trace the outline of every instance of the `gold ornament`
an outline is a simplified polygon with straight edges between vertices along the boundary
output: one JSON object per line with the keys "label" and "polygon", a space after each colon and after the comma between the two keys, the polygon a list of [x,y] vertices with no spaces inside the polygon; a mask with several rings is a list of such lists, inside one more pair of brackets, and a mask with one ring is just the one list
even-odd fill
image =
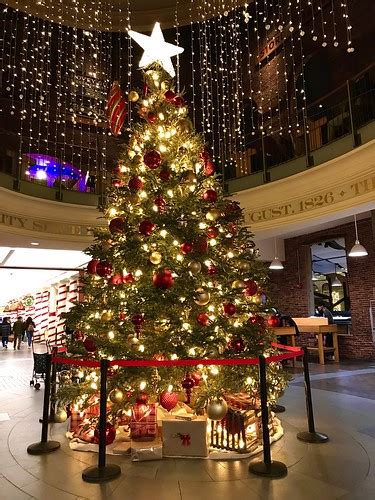
{"label": "gold ornament", "polygon": [[136,337],[132,335],[131,334],[128,338],[128,343],[131,349],[137,349],[139,345],[139,339]]}
{"label": "gold ornament", "polygon": [[66,421],[68,417],[67,414],[67,413],[64,409],[60,409],[55,413],[54,418],[54,422],[57,423],[62,423]]}
{"label": "gold ornament", "polygon": [[117,389],[114,389],[110,392],[109,397],[110,401],[115,404],[116,403],[120,403],[122,402],[124,398],[124,394],[120,389],[116,388]]}
{"label": "gold ornament", "polygon": [[104,311],[101,316],[101,321],[106,322],[110,321],[111,320],[113,315],[112,312],[108,311]]}
{"label": "gold ornament", "polygon": [[137,92],[133,90],[131,91],[130,91],[128,95],[129,99],[131,102],[135,102],[138,101],[139,97],[139,96],[138,92]]}
{"label": "gold ornament", "polygon": [[232,288],[245,288],[246,286],[245,282],[241,280],[234,280],[232,284]]}
{"label": "gold ornament", "polygon": [[201,270],[201,263],[197,261],[191,261],[188,266],[190,271],[193,275],[199,274]]}
{"label": "gold ornament", "polygon": [[138,154],[134,156],[133,161],[137,164],[141,164],[143,161],[143,156],[139,154]]}
{"label": "gold ornament", "polygon": [[196,290],[196,294],[195,303],[201,306],[204,306],[208,304],[210,300],[210,293],[203,289],[204,288],[200,288]]}
{"label": "gold ornament", "polygon": [[72,382],[71,378],[72,378],[70,371],[61,371],[59,375],[59,382],[60,384],[64,384],[66,385],[71,383]]}
{"label": "gold ornament", "polygon": [[214,208],[207,212],[206,217],[206,219],[212,221],[216,221],[221,215],[221,214],[220,210]]}
{"label": "gold ornament", "polygon": [[184,172],[182,176],[182,182],[185,184],[193,184],[197,182],[197,178],[195,172],[192,170],[188,170]]}
{"label": "gold ornament", "polygon": [[106,240],[101,243],[101,245],[103,249],[103,251],[109,251],[111,249],[112,245],[112,240]]}
{"label": "gold ornament", "polygon": [[190,119],[186,118],[182,118],[180,119],[179,119],[176,125],[177,130],[181,133],[185,133],[184,132],[188,133],[192,131],[193,129],[193,125]]}
{"label": "gold ornament", "polygon": [[256,305],[260,305],[262,302],[262,296],[258,294],[252,295],[254,296],[249,297],[250,302],[256,304]]}
{"label": "gold ornament", "polygon": [[161,83],[161,90],[165,91],[170,89],[170,82],[168,81],[164,81],[162,82]]}
{"label": "gold ornament", "polygon": [[152,264],[156,265],[160,264],[161,260],[162,260],[162,256],[159,252],[155,251],[156,252],[152,252],[149,259]]}
{"label": "gold ornament", "polygon": [[251,268],[251,264],[247,261],[243,260],[239,260],[237,263],[237,267],[242,270],[245,271],[249,271]]}
{"label": "gold ornament", "polygon": [[217,398],[219,399],[214,399],[209,401],[207,405],[207,416],[212,420],[219,421],[223,419],[226,415],[228,411],[228,406],[225,400],[221,398]]}

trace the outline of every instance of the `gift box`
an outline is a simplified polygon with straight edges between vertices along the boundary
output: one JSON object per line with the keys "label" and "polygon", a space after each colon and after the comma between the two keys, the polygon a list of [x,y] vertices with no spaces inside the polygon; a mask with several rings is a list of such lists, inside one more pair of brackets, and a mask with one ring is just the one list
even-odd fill
{"label": "gift box", "polygon": [[72,410],[71,413],[71,418],[69,427],[69,431],[73,433],[77,431],[79,427],[82,423],[84,418],[84,414],[85,413],[74,410]]}
{"label": "gift box", "polygon": [[157,460],[161,460],[163,457],[163,451],[161,439],[159,437],[153,441],[145,443],[131,441],[131,460],[135,462],[144,461]]}
{"label": "gift box", "polygon": [[157,427],[156,408],[156,404],[137,404],[133,406],[130,424],[131,439],[135,441],[147,441],[154,440],[157,435]]}
{"label": "gift box", "polygon": [[88,443],[93,443],[95,440],[95,426],[88,423],[81,423],[75,431],[73,435],[73,438],[77,438]]}
{"label": "gift box", "polygon": [[163,419],[162,423],[163,445],[163,456],[179,456],[206,457],[208,453],[207,426],[207,419],[203,416],[199,416],[191,420],[183,420],[176,418]]}
{"label": "gift box", "polygon": [[229,408],[233,410],[256,410],[260,409],[260,402],[257,398],[246,393],[232,393],[230,394],[225,394],[224,397],[227,403]]}

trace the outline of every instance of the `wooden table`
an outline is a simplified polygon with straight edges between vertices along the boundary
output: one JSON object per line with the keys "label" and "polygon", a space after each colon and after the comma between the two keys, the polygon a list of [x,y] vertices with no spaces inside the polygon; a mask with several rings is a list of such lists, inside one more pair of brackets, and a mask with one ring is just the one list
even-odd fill
{"label": "wooden table", "polygon": [[[334,360],[337,364],[339,361],[339,354],[337,334],[337,325],[333,324],[328,325],[304,324],[297,324],[300,334],[315,334],[318,339],[318,347],[316,348],[308,347],[308,351],[317,352],[319,356],[319,363],[325,365],[325,353],[333,353],[334,357]],[[328,334],[332,334],[333,342],[333,347],[324,347],[324,335]]]}
{"label": "wooden table", "polygon": [[[277,337],[282,336],[288,337],[288,343],[290,339],[290,345],[294,347],[296,346],[296,342],[295,339],[296,335],[296,331],[294,327],[275,327],[277,328],[273,328],[273,332]],[[294,367],[295,365],[295,358],[292,358],[292,363]]]}

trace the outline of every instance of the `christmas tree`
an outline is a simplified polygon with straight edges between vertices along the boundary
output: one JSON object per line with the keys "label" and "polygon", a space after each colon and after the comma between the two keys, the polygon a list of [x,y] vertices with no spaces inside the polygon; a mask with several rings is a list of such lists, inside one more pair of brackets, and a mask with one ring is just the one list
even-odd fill
{"label": "christmas tree", "polygon": [[[184,96],[174,90],[172,76],[159,64],[153,63],[145,68],[143,96],[134,90],[129,93],[129,99],[137,109],[139,118],[133,127],[130,139],[120,159],[104,211],[109,226],[95,230],[95,243],[87,250],[91,258],[82,288],[84,299],[67,314],[66,322],[75,332],[69,346],[69,353],[81,358],[142,360],[155,359],[252,358],[273,353],[267,285],[267,275],[263,264],[259,261],[251,233],[243,226],[243,215],[240,205],[224,196],[220,176],[200,135],[193,130]],[[202,412],[208,409],[209,417],[224,416],[226,411],[225,395],[242,392],[256,397],[258,390],[258,366],[198,366],[191,370],[181,367],[151,367],[111,368],[108,387],[111,403],[108,410],[109,419],[114,421],[120,413],[138,402],[157,401],[169,411],[180,398]],[[77,383],[63,385],[58,394],[60,401],[67,403],[75,402],[81,408],[90,405],[98,392],[98,374],[92,369],[83,369],[73,374]],[[278,363],[271,363],[268,368],[269,398],[274,401],[286,386],[286,376]]]}

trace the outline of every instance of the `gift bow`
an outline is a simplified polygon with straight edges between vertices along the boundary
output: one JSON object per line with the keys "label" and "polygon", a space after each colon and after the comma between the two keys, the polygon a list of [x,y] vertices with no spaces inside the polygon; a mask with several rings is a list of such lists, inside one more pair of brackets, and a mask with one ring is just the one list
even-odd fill
{"label": "gift bow", "polygon": [[191,439],[190,434],[183,434],[179,433],[178,436],[180,437],[183,446],[189,446],[191,443]]}

